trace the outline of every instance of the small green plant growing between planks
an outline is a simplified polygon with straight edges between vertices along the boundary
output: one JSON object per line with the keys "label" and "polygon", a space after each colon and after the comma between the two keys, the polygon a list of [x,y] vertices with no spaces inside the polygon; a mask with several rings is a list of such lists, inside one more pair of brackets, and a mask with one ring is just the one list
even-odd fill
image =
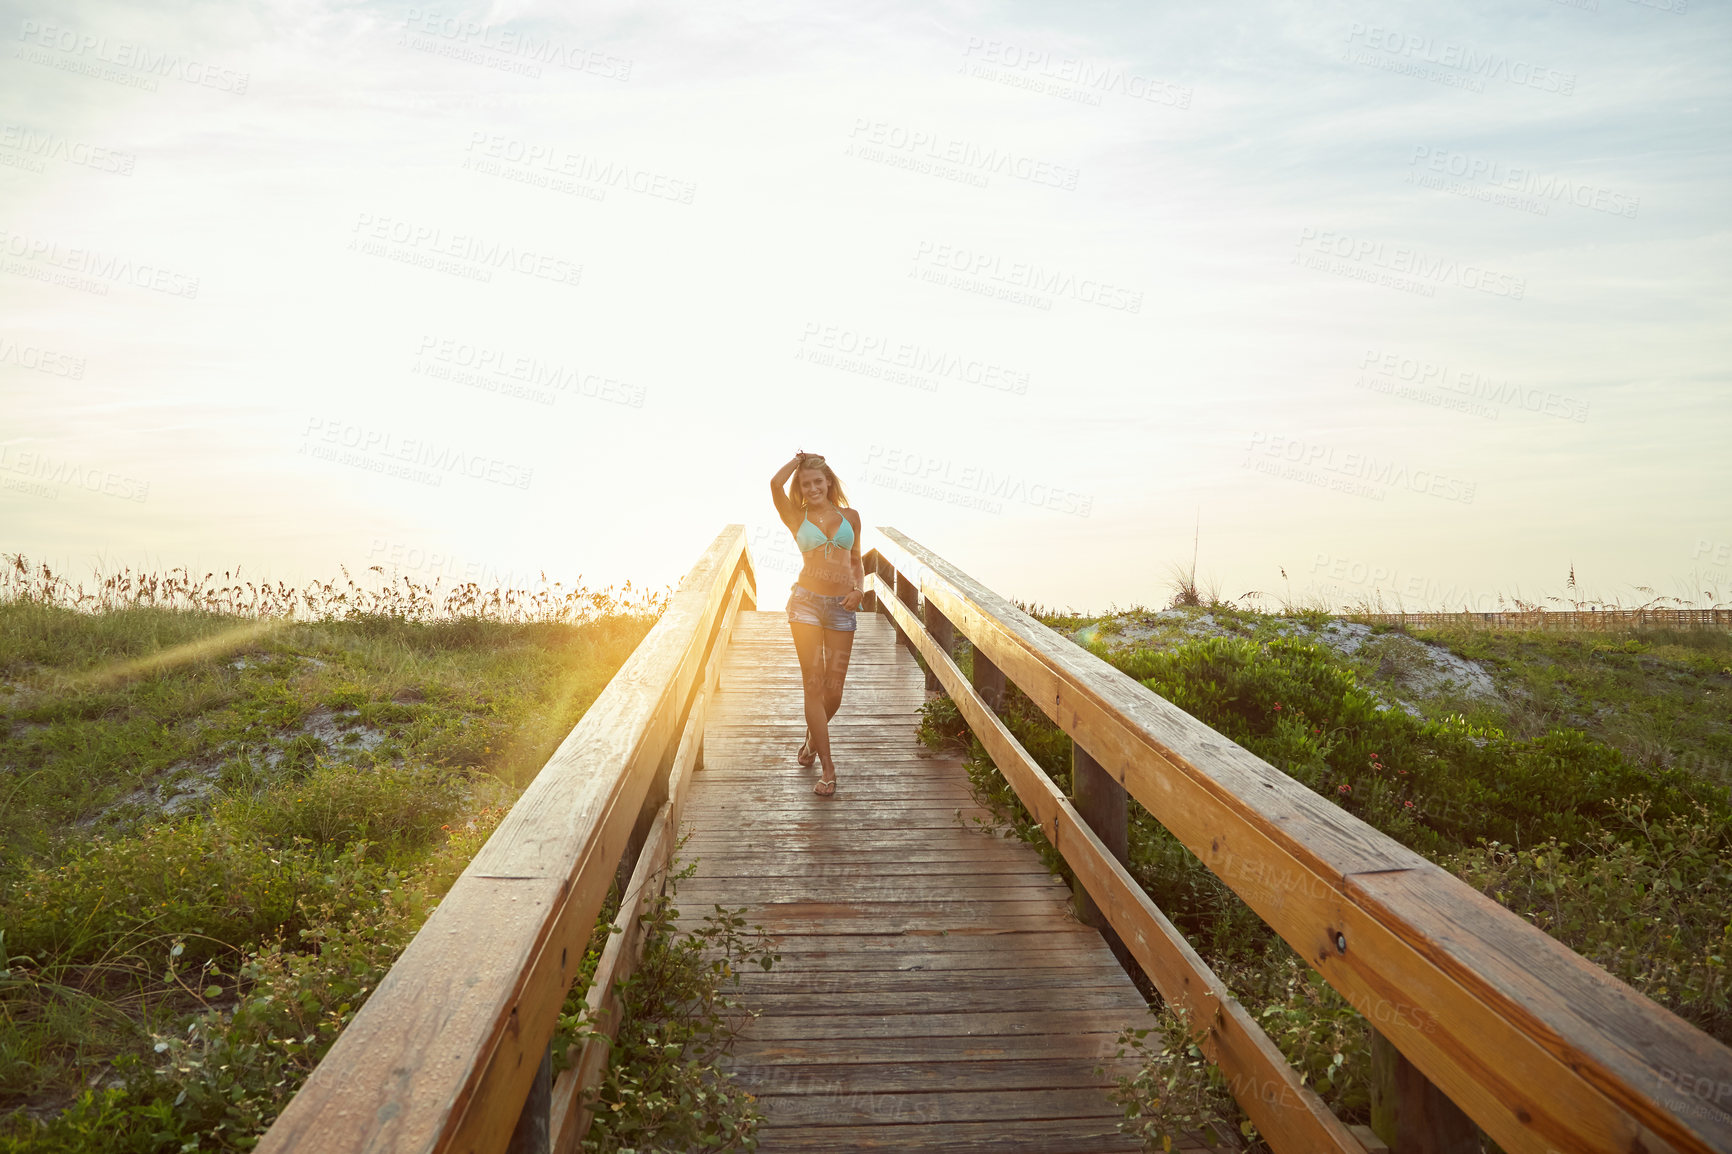
{"label": "small green plant growing between planks", "polygon": [[[1119,1129],[1140,1139],[1148,1151],[1172,1151],[1180,1140],[1196,1133],[1212,1147],[1238,1147],[1261,1154],[1269,1149],[1236,1102],[1221,1071],[1202,1052],[1198,1044],[1204,1031],[1194,1028],[1182,1010],[1166,1007],[1150,1011],[1158,1018],[1155,1027],[1125,1028],[1116,1039],[1115,1064],[1130,1059],[1135,1065],[1130,1072],[1118,1074],[1108,1097],[1124,1111]],[[1097,1075],[1106,1073],[1106,1067],[1098,1067]]]}
{"label": "small green plant growing between planks", "polygon": [[[669,876],[668,892],[649,902],[641,917],[646,933],[642,962],[618,988],[624,1010],[606,1073],[588,1100],[595,1117],[582,1149],[603,1154],[641,1150],[756,1150],[756,1131],[764,1116],[754,1095],[735,1085],[722,1066],[745,1024],[755,1017],[735,994],[743,971],[752,967],[768,972],[780,958],[761,927],[747,928],[743,910],[716,906],[697,928],[681,934],[675,927],[677,882],[696,873],[695,860]],[[558,1037],[579,1045],[595,1034],[585,1016],[584,988],[567,999]]]}

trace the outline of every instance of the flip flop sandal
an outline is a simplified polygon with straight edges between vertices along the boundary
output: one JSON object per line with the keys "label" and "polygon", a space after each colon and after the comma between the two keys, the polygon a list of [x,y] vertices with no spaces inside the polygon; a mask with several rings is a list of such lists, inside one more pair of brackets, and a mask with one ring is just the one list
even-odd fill
{"label": "flip flop sandal", "polygon": [[816,752],[809,749],[809,738],[804,740],[797,754],[797,762],[803,767],[809,767],[816,761]]}
{"label": "flip flop sandal", "polygon": [[834,795],[837,783],[835,779],[826,780],[821,778],[813,787],[814,793],[820,796],[828,797]]}

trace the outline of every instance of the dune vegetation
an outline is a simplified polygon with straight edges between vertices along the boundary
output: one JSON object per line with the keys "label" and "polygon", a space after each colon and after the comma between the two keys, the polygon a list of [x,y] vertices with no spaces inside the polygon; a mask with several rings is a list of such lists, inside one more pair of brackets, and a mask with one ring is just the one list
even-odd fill
{"label": "dune vegetation", "polygon": [[[0,1151],[249,1150],[332,1043],[512,803],[654,623],[667,597],[638,591],[440,589],[404,581],[365,588],[348,578],[297,589],[177,573],[110,575],[88,590],[15,556],[0,583]],[[609,1075],[608,1106],[589,1147],[612,1150],[644,1134],[750,1134],[750,1100],[725,1092],[709,1059],[726,1038],[716,1028],[726,1004],[703,951],[675,939],[663,910],[628,1002],[619,1053],[653,1052],[657,1060]],[[580,1037],[586,980],[579,980],[562,1019],[561,1042]],[[708,943],[742,958],[748,943],[738,927],[720,918]],[[704,1108],[669,1110],[683,1089],[714,1086]],[[617,894],[596,925],[586,972],[605,941]]]}
{"label": "dune vegetation", "polygon": [[[1264,614],[1217,602],[1092,616],[1025,610],[1333,802],[1447,869],[1710,1035],[1732,1045],[1732,923],[1725,898],[1732,890],[1732,636],[1717,630],[1639,634],[1504,633],[1466,629],[1412,633],[1317,611]],[[1134,799],[1130,803],[1130,870],[1340,1117],[1357,1123],[1369,1117],[1368,1023]],[[1149,1135],[1213,1126],[1237,1134],[1246,1118],[1170,1019],[1126,1040],[1150,1065],[1142,1083],[1120,1087],[1126,1106]],[[931,745],[968,748],[971,781],[1004,821],[1041,848],[1056,873],[1069,874],[945,697],[927,705],[922,734]],[[1011,730],[1059,786],[1069,792],[1071,743],[1028,698],[1008,685],[1001,712]]]}

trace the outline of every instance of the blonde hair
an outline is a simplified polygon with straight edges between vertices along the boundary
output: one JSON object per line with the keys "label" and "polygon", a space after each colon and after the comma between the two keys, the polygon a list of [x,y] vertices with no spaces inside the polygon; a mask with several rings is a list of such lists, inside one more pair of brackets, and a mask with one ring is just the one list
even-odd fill
{"label": "blonde hair", "polygon": [[809,468],[821,471],[827,480],[829,487],[829,498],[832,504],[840,508],[848,506],[842,484],[831,467],[821,455],[807,454],[802,457],[789,482],[789,495],[792,502],[804,509],[806,504],[800,489],[799,477],[801,471]]}

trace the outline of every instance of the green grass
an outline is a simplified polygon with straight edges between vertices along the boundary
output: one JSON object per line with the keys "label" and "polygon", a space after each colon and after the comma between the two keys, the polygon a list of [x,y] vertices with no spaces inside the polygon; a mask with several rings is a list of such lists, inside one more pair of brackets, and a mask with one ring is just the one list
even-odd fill
{"label": "green grass", "polygon": [[0,602],[0,1150],[246,1149],[330,1044],[503,813],[649,629],[652,613],[594,617],[582,623],[478,618],[431,621],[359,613],[329,620],[254,619],[199,609],[121,605],[93,614],[32,597]]}
{"label": "green grass", "polygon": [[1614,748],[1634,764],[1660,769],[1676,767],[1732,790],[1732,635],[1720,630],[1651,631],[1628,634],[1484,631],[1463,629],[1435,629],[1415,633],[1488,666],[1499,681],[1512,687],[1510,706],[1472,709],[1516,734],[1531,736],[1557,725],[1578,729]]}

